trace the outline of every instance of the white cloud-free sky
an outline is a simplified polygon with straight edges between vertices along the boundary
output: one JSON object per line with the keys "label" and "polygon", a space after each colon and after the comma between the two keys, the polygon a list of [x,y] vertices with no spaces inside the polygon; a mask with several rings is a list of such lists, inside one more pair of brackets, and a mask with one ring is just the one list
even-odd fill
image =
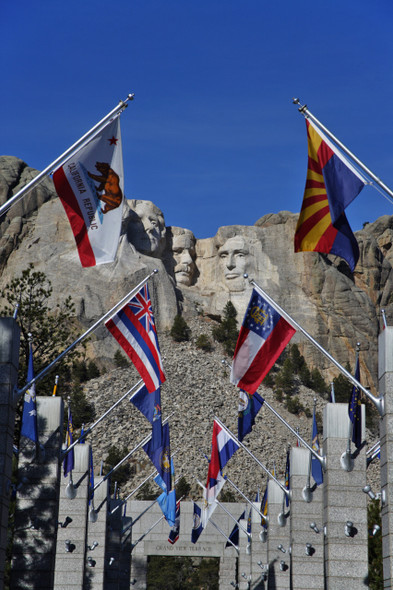
{"label": "white cloud-free sky", "polygon": [[[346,0],[282,2],[215,0],[119,0],[115,2],[89,0],[23,2],[2,5],[1,32],[0,154],[17,156],[36,169],[44,169],[128,94],[134,92],[135,97],[121,117],[126,197],[151,200],[163,210],[167,224],[191,228],[198,238],[213,236],[221,225],[252,224],[262,215],[283,210],[300,211],[306,175],[307,151],[305,123],[291,99],[296,96],[389,187],[393,189],[393,5],[390,0]],[[353,230],[383,214],[393,215],[393,206],[371,187],[366,187],[346,211]]]}

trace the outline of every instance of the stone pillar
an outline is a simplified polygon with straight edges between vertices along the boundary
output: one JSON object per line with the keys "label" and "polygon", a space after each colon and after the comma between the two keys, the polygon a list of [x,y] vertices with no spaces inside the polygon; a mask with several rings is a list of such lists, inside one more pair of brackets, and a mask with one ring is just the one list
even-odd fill
{"label": "stone pillar", "polygon": [[117,499],[115,500],[111,499],[109,502],[109,509],[110,513],[108,519],[109,528],[107,538],[106,561],[106,581],[105,590],[118,590],[118,588],[129,588],[130,584],[130,573],[131,551],[130,529],[128,529],[123,538],[123,530],[131,524],[132,518],[122,517],[123,506],[121,501]]}
{"label": "stone pillar", "polygon": [[[268,580],[268,588],[272,588],[276,590],[289,590],[290,586],[290,527],[287,521],[285,527],[279,526],[278,517],[282,512],[284,493],[283,491],[274,480],[270,480],[268,484],[268,516],[269,520],[268,535],[268,563],[269,567]],[[281,545],[283,550],[277,549]]]}
{"label": "stone pillar", "polygon": [[[238,585],[239,590],[248,590],[252,577],[252,544],[249,543],[248,536],[244,531],[247,527],[247,519],[243,519],[239,521],[243,529],[239,525],[239,544],[238,567]],[[248,514],[248,510],[246,510],[246,515]]]}
{"label": "stone pillar", "polygon": [[[327,458],[327,468],[324,474],[324,522],[326,527],[325,546],[325,561],[326,585],[329,590],[347,590],[364,589],[368,573],[368,538],[367,515],[367,496],[362,490],[366,483],[366,456],[364,447],[354,460],[353,470],[349,472],[344,470],[341,465],[341,457],[347,448],[349,427],[348,404],[328,403],[324,409],[324,439],[323,444],[324,454]],[[346,535],[346,525],[347,521],[352,522],[354,527],[351,536]],[[365,406],[362,404],[362,432],[365,432]],[[352,454],[357,450],[352,443]]]}
{"label": "stone pillar", "polygon": [[[303,499],[303,490],[307,483],[310,459],[310,453],[306,448],[295,447],[291,449],[290,462],[290,487],[292,496],[290,506],[291,556],[291,573],[292,585],[291,590],[315,589],[324,590],[324,547],[323,524],[323,500],[322,491],[323,485],[313,488],[313,480],[311,476],[312,501],[308,503]],[[308,548],[310,555],[306,554],[306,544],[312,545]],[[315,523],[315,530],[310,527],[310,523]]]}
{"label": "stone pillar", "polygon": [[379,336],[379,361],[378,365],[379,391],[380,395],[384,397],[384,415],[381,421],[380,430],[380,442],[381,446],[380,455],[382,500],[381,505],[382,533],[383,571],[384,589],[393,588],[393,514],[392,510],[393,504],[393,390],[393,327],[387,327]]}
{"label": "stone pillar", "polygon": [[17,385],[17,377],[19,362],[19,346],[20,330],[14,318],[0,318],[0,588],[4,587],[4,573],[6,557],[7,533],[11,484],[13,441],[15,417],[14,389]]}
{"label": "stone pillar", "polygon": [[[109,561],[106,551],[107,518],[108,512],[108,481],[104,481],[94,492],[94,503],[90,503],[88,511],[89,515],[87,521],[87,551],[86,560],[87,566],[85,570],[85,587],[91,590],[103,590],[105,581],[105,571]],[[93,516],[98,519],[90,518],[90,513],[94,507]],[[95,484],[101,482],[102,478],[95,479]]]}
{"label": "stone pillar", "polygon": [[[87,529],[88,507],[89,472],[90,444],[77,444],[74,448],[75,457],[72,475],[73,482],[77,492],[76,497],[71,500],[67,495],[66,491],[70,478],[70,474],[65,478],[62,472],[60,491],[59,518],[59,525],[57,539],[55,573],[53,590],[79,590],[84,587],[87,551]],[[86,577],[89,578],[89,572]]]}
{"label": "stone pillar", "polygon": [[36,397],[37,414],[37,426],[38,438],[41,450],[36,459],[35,443],[22,437],[19,452],[17,504],[16,502],[11,581],[11,589],[22,589],[52,590],[53,585],[58,514],[60,471],[60,456],[63,427],[63,400],[59,397]]}

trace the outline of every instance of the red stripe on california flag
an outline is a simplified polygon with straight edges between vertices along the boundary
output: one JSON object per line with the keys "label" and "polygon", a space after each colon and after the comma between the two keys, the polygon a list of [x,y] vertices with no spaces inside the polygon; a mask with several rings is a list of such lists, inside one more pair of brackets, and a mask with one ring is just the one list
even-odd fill
{"label": "red stripe on california flag", "polygon": [[63,167],[60,167],[53,175],[53,180],[55,188],[64,208],[70,223],[73,232],[82,266],[87,267],[96,266],[96,261],[95,256],[89,240],[86,225],[77,200],[68,181],[64,172]]}
{"label": "red stripe on california flag", "polygon": [[144,382],[149,393],[155,391],[157,388],[156,384],[153,381],[147,369],[145,363],[141,359],[132,346],[128,340],[119,329],[111,318],[105,325],[119,343],[123,349],[132,361]]}
{"label": "red stripe on california flag", "polygon": [[275,327],[258,352],[243,378],[238,382],[237,387],[246,390],[250,395],[254,394],[260,384],[290,340],[296,330],[281,316]]}
{"label": "red stripe on california flag", "polygon": [[[141,323],[136,317],[130,307],[127,304],[123,310],[128,320],[132,323],[136,330],[141,336],[143,340],[147,345],[149,350],[153,357],[155,362],[159,369],[160,377],[162,383],[166,380],[165,376],[161,368],[161,358],[156,348],[152,342],[145,329]],[[146,335],[146,337],[143,336]]]}

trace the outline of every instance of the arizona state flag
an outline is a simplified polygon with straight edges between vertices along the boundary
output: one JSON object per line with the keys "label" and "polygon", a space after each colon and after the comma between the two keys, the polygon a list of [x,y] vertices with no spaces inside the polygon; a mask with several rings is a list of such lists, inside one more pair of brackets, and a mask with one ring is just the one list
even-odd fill
{"label": "arizona state flag", "polygon": [[82,266],[87,267],[110,262],[115,259],[120,235],[123,204],[123,164],[119,117],[107,125],[90,141],[61,167],[54,172],[53,177],[54,184],[69,220],[73,232]]}
{"label": "arizona state flag", "polygon": [[336,150],[331,142],[310,121],[306,119],[308,142],[308,167],[306,184],[303,202],[295,234],[295,252],[312,251],[336,255],[345,259],[353,272],[359,257],[359,250],[357,242],[348,223],[344,210],[362,190],[365,182],[355,168]]}

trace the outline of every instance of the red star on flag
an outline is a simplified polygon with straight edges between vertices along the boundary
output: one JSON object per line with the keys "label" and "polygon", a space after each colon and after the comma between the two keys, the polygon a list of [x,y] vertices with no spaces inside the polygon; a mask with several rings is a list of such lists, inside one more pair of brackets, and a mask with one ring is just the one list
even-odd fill
{"label": "red star on flag", "polygon": [[117,145],[117,143],[118,139],[113,136],[111,137],[113,138],[108,139],[110,145]]}

